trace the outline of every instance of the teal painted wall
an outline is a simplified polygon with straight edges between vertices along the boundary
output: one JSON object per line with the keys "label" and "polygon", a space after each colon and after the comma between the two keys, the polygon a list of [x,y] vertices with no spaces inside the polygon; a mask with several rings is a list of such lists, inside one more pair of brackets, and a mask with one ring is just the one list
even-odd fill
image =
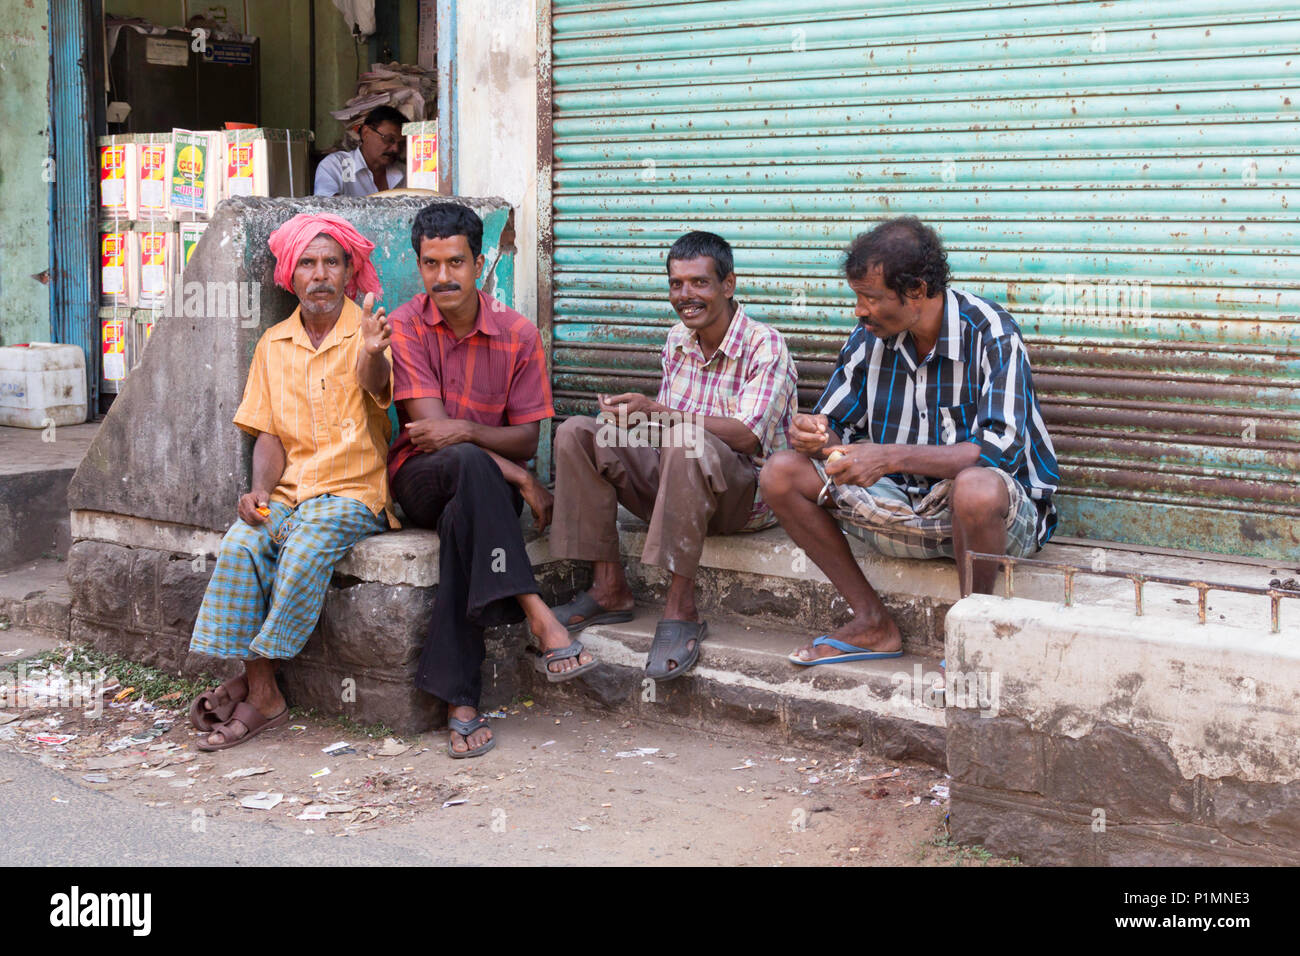
{"label": "teal painted wall", "polygon": [[42,179],[42,162],[47,153],[49,52],[47,6],[45,0],[11,0],[0,28],[0,131],[0,221],[0,345],[50,340],[49,288],[33,276],[43,273],[49,266],[48,206],[50,186]]}

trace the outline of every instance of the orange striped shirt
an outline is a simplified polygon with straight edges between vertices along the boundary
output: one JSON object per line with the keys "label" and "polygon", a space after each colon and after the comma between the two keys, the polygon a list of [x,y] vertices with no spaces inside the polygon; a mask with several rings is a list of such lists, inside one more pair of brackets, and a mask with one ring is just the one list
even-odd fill
{"label": "orange striped shirt", "polygon": [[385,512],[391,527],[400,527],[392,511],[385,466],[390,430],[387,411],[392,399],[391,376],[382,396],[371,395],[358,384],[355,371],[363,342],[360,328],[361,308],[347,298],[340,317],[317,349],[313,347],[296,308],[290,317],[267,330],[257,344],[235,424],[254,436],[263,431],[275,435],[284,447],[287,465],[270,498],[292,507],[317,496],[331,494],[358,500],[376,515]]}

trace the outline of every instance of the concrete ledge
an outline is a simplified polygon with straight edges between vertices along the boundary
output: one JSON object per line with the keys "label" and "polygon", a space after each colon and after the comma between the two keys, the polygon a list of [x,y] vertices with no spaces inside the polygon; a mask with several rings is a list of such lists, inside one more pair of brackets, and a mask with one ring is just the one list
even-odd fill
{"label": "concrete ledge", "polygon": [[59,640],[67,640],[69,633],[69,615],[71,592],[66,580],[65,564],[61,561],[47,559],[22,564],[0,572],[0,616],[13,626],[40,630]]}
{"label": "concrete ledge", "polygon": [[[1287,625],[1279,635],[1235,621],[1200,624],[1168,617],[1147,619],[1117,608],[1072,606],[972,595],[948,612],[948,766],[953,778],[951,824],[955,837],[1031,863],[1100,864],[1300,862],[1300,622]],[[982,701],[967,691],[975,684],[996,689]]]}
{"label": "concrete ledge", "polygon": [[[438,581],[439,541],[437,533],[415,527],[375,535],[359,543],[335,566],[336,577],[396,586],[434,587]],[[207,562],[215,561],[224,533],[185,525],[93,511],[72,511],[71,525],[74,539],[104,542],[130,548],[146,548],[195,557],[202,555]],[[551,563],[549,540],[525,529],[527,552],[535,568]]]}
{"label": "concrete ledge", "polygon": [[644,676],[644,665],[660,610],[640,607],[634,622],[589,627],[580,634],[581,642],[602,662],[600,667],[572,682],[550,684],[540,673],[529,672],[533,694],[551,700],[573,698],[638,717],[718,732],[756,734],[783,743],[803,741],[857,747],[892,759],[917,759],[942,768],[945,758],[942,698],[923,692],[939,675],[931,660],[910,655],[898,659],[800,668],[786,659],[803,638],[803,634],[753,625],[747,621],[711,615],[699,662],[690,674],[671,681],[653,682]]}

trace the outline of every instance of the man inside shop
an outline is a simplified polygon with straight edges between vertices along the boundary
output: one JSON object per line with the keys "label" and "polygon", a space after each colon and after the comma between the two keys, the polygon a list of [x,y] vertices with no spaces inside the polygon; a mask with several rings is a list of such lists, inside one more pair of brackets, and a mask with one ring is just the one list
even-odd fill
{"label": "man inside shop", "polygon": [[339,150],[325,157],[316,169],[314,192],[315,196],[340,196],[361,197],[402,186],[405,180],[402,164],[398,161],[401,145],[401,127],[407,120],[399,111],[389,106],[378,106],[367,114],[359,130],[361,141],[356,149],[349,151]]}

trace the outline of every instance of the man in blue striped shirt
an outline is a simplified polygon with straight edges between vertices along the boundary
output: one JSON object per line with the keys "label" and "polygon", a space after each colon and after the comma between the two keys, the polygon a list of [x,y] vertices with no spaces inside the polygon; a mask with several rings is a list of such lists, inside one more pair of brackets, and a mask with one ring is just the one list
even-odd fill
{"label": "man in blue striped shirt", "polygon": [[[901,633],[854,558],[841,525],[887,554],[904,557],[955,557],[963,585],[966,551],[1022,556],[1034,553],[1051,537],[1057,521],[1052,496],[1059,482],[1057,460],[1034,393],[1030,365],[1020,330],[1006,310],[993,302],[948,287],[947,257],[937,233],[912,216],[888,220],[856,238],[848,248],[844,268],[859,320],[813,413],[794,416],[788,450],[768,459],[759,480],[762,494],[788,533],[846,598],[855,615],[849,623],[790,655],[793,663],[806,665],[901,655]],[[997,566],[977,562],[969,585],[975,592],[991,592]]]}

